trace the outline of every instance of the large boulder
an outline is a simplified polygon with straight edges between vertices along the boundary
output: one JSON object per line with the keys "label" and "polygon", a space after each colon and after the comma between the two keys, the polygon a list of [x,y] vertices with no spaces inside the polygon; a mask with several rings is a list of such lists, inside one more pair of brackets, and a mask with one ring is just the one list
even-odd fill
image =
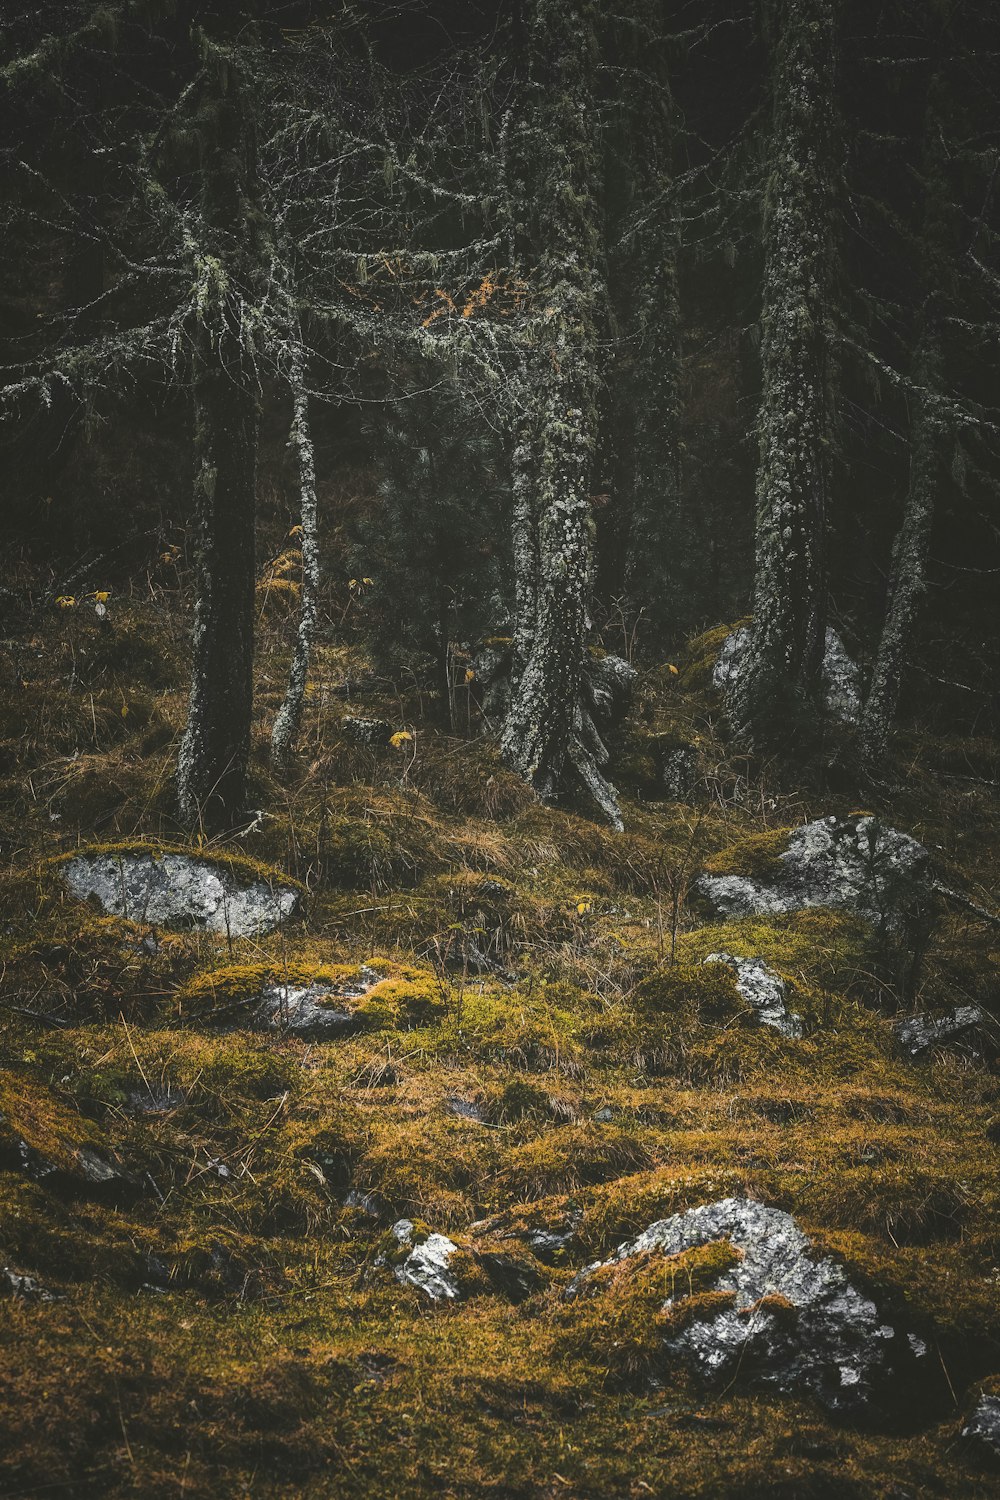
{"label": "large boulder", "polygon": [[787,986],[785,981],[760,958],[743,958],[721,951],[707,955],[704,963],[727,963],[735,972],[737,990],[753,1009],[760,1023],[780,1032],[784,1036],[798,1038],[803,1034],[802,1016],[788,1010],[786,1002]]}
{"label": "large boulder", "polygon": [[255,937],[269,932],[296,913],[302,894],[275,873],[274,878],[240,878],[234,866],[179,852],[163,852],[138,846],[133,849],[83,852],[61,862],[61,871],[69,891],[80,900],[95,898],[106,913],[149,925],[202,930],[240,937]]}
{"label": "large boulder", "polygon": [[[890,1375],[924,1358],[926,1348],[916,1337],[903,1337],[884,1319],[875,1303],[854,1287],[840,1263],[820,1255],[790,1215],[750,1199],[729,1198],[657,1221],[636,1239],[619,1247],[608,1266],[639,1256],[672,1256],[714,1243],[729,1242],[739,1257],[716,1274],[715,1289],[724,1297],[688,1297],[682,1275],[663,1309],[677,1314],[664,1323],[664,1353],[680,1359],[709,1385],[726,1387],[737,1377],[789,1393],[808,1392],[833,1411],[853,1411],[869,1402]],[[567,1291],[570,1298],[580,1294],[602,1262],[582,1270]]]}
{"label": "large boulder", "polygon": [[916,840],[885,825],[870,814],[857,814],[844,818],[830,815],[790,831],[785,848],[776,853],[766,872],[754,875],[705,872],[695,885],[724,918],[787,912],[815,906],[850,909],[882,927],[896,927],[904,914],[925,905],[931,889],[928,851]]}
{"label": "large boulder", "polygon": [[[840,637],[834,629],[828,628],[826,632],[823,677],[825,706],[831,718],[843,724],[849,725],[858,722],[861,704],[860,680],[857,666],[848,655]],[[712,676],[712,686],[724,694],[737,682],[744,669],[750,638],[750,626],[742,625],[733,630],[726,639],[714,666]]]}

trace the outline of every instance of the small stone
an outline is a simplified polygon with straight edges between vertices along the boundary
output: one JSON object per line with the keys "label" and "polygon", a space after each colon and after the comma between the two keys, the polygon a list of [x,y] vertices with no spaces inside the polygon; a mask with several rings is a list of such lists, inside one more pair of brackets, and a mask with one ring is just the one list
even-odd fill
{"label": "small stone", "polygon": [[690,797],[698,781],[698,755],[695,746],[679,746],[668,752],[664,758],[661,775],[662,785],[667,797],[672,801],[686,802]]}
{"label": "small stone", "polygon": [[64,1300],[61,1295],[51,1291],[33,1277],[18,1272],[6,1266],[0,1269],[0,1292],[27,1301],[51,1302]]}
{"label": "small stone", "polygon": [[803,1034],[802,1016],[788,1011],[785,1001],[787,987],[785,981],[759,958],[740,958],[726,952],[715,952],[705,958],[704,963],[724,962],[735,970],[737,991],[754,1009],[760,1024],[769,1026],[787,1037],[800,1038]]}
{"label": "small stone", "polygon": [[374,718],[345,717],[341,722],[341,732],[344,738],[353,745],[374,748],[383,748],[388,744],[393,732],[392,725],[385,720]]}
{"label": "small stone", "polygon": [[393,1267],[395,1277],[402,1284],[414,1285],[434,1301],[453,1300],[460,1294],[457,1280],[448,1268],[451,1257],[458,1252],[458,1246],[444,1235],[433,1233],[418,1244],[413,1244],[414,1227],[412,1221],[402,1218],[392,1226],[392,1234],[402,1246],[412,1246],[405,1258]]}
{"label": "small stone", "polygon": [[990,1043],[996,1044],[998,1026],[978,1005],[956,1006],[941,1015],[920,1014],[897,1020],[892,1027],[897,1048],[907,1059],[914,1060],[935,1049],[948,1048],[978,1056],[991,1049]]}

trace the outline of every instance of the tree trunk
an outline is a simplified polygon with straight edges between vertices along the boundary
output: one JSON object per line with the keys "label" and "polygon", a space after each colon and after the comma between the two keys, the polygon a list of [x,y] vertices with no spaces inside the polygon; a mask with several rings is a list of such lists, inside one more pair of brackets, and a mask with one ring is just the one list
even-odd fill
{"label": "tree trunk", "polygon": [[194,118],[201,137],[201,215],[190,236],[195,285],[192,321],[194,347],[196,588],[192,675],[187,724],[178,759],[178,802],[181,819],[190,826],[213,830],[230,826],[245,810],[253,694],[255,562],[255,492],[259,414],[253,333],[244,316],[257,266],[256,170],[253,105],[242,79],[232,71],[229,59],[205,42],[202,88]]}
{"label": "tree trunk", "polygon": [[952,274],[954,234],[949,223],[946,160],[939,104],[940,83],[936,80],[929,91],[924,154],[925,198],[920,271],[925,293],[912,375],[915,392],[912,406],[910,476],[903,519],[893,547],[892,563],[884,623],[859,728],[858,753],[862,767],[870,773],[883,759],[897,709],[901,682],[911,646],[914,626],[926,586],[926,575],[935,505],[946,475],[947,426],[939,405],[944,369],[940,307]]}
{"label": "tree trunk", "polygon": [[302,566],[302,590],[299,622],[285,697],[273,726],[271,746],[272,763],[276,769],[286,768],[300,727],[311,654],[318,624],[320,568],[314,450],[309,419],[308,402],[300,351],[296,346],[289,375],[293,398],[293,417],[289,442],[295,450],[299,480]]}
{"label": "tree trunk", "polygon": [[202,354],[195,384],[195,436],[198,467],[195,482],[196,522],[195,575],[197,595],[193,636],[193,663],[187,724],[178,761],[178,796],[181,818],[188,826],[215,829],[230,826],[245,810],[253,689],[256,458],[259,420],[256,394],[236,352],[230,360],[217,349]]}
{"label": "tree trunk", "polygon": [[914,367],[914,379],[922,388],[915,397],[909,486],[902,524],[894,542],[890,583],[885,618],[859,730],[859,755],[863,766],[870,770],[878,765],[884,755],[897,706],[902,675],[906,664],[916,617],[926,585],[926,568],[936,496],[940,486],[943,466],[942,427],[932,394],[941,374],[939,352],[932,334],[923,339]]}
{"label": "tree trunk", "polygon": [[822,674],[828,606],[826,535],[833,410],[829,320],[833,290],[832,213],[835,35],[833,0],[776,0],[771,10],[773,115],[771,174],[765,192],[763,230],[765,256],[762,315],[762,387],[759,426],[753,619],[747,664],[731,690],[729,709],[735,728],[752,743],[763,745],[814,726],[822,712]]}
{"label": "tree trunk", "polygon": [[[610,819],[621,825],[614,792],[598,768],[608,758],[586,707],[584,685],[592,563],[591,475],[599,417],[598,345],[606,298],[601,266],[600,158],[595,89],[597,61],[596,8],[589,0],[536,0],[530,25],[531,83],[536,102],[527,144],[532,154],[533,231],[538,259],[537,292],[540,307],[536,349],[528,364],[525,394],[531,411],[515,457],[514,563],[516,572],[515,683],[501,744],[506,759],[545,800],[555,796],[570,764]],[[531,485],[526,465],[529,455],[536,463]]]}

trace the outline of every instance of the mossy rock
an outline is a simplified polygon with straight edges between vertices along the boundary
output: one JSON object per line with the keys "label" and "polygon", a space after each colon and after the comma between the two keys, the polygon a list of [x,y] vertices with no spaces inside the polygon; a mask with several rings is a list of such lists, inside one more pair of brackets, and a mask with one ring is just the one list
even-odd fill
{"label": "mossy rock", "polygon": [[738,992],[734,970],[727,964],[676,964],[661,966],[637,985],[630,997],[632,1005],[646,1016],[680,1017],[690,1016],[707,1025],[723,1025],[746,1011],[746,1005]]}

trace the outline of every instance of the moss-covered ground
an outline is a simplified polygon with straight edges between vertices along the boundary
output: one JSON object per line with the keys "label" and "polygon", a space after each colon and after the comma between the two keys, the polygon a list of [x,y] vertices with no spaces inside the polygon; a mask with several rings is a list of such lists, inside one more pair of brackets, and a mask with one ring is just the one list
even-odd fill
{"label": "moss-covered ground", "polygon": [[[67,897],[57,860],[82,845],[186,845],[172,820],[172,766],[184,713],[182,616],[169,590],[109,603],[108,617],[40,608],[3,647],[0,719],[0,1032],[0,1266],[34,1278],[53,1299],[0,1299],[0,1493],[6,1496],[615,1497],[985,1497],[998,1479],[957,1437],[971,1392],[1000,1369],[1000,1084],[986,1062],[943,1052],[911,1065],[893,1054],[890,1019],[901,1008],[998,1003],[998,928],[943,906],[920,958],[887,947],[849,914],[817,911],[718,924],[691,893],[699,869],[765,869],[785,829],[820,813],[854,811],[859,794],[799,783],[733,753],[707,684],[718,631],[646,675],[617,760],[628,831],[617,837],[579,807],[537,807],[486,741],[434,727],[433,704],[380,682],[356,646],[332,633],[317,655],[296,771],[278,784],[267,771],[266,746],[293,625],[278,597],[292,565],[263,578],[253,815],[227,839],[186,844],[239,870],[277,869],[308,889],[304,914],[283,930],[254,941],[150,928],[105,916]],[[561,1295],[572,1272],[668,1213],[736,1192],[788,1209],[929,1351],[927,1373],[861,1424],[833,1423],[819,1407],[741,1385],[710,1394],[662,1360],[663,1298],[680,1282],[691,1305],[709,1312],[720,1250],[620,1269],[571,1302]],[[987,907],[998,903],[996,744],[935,738],[913,725],[864,805],[927,843],[948,881]],[[349,983],[363,964],[377,972],[349,1036],[325,1042],[247,1028],[246,1000],[265,984]],[[465,1299],[437,1307],[380,1262],[389,1226],[401,1215],[458,1240]],[[763,958],[784,976],[807,1033],[798,1041],[754,1025],[725,965],[700,966],[718,949]],[[384,718],[407,736],[383,749],[357,748],[339,728],[350,714]],[[685,804],[661,796],[663,755],[687,746],[694,772]],[[528,1294],[513,1301],[482,1269],[505,1254],[530,1273]],[[563,1245],[543,1263],[526,1244],[532,1230],[566,1231]]]}

